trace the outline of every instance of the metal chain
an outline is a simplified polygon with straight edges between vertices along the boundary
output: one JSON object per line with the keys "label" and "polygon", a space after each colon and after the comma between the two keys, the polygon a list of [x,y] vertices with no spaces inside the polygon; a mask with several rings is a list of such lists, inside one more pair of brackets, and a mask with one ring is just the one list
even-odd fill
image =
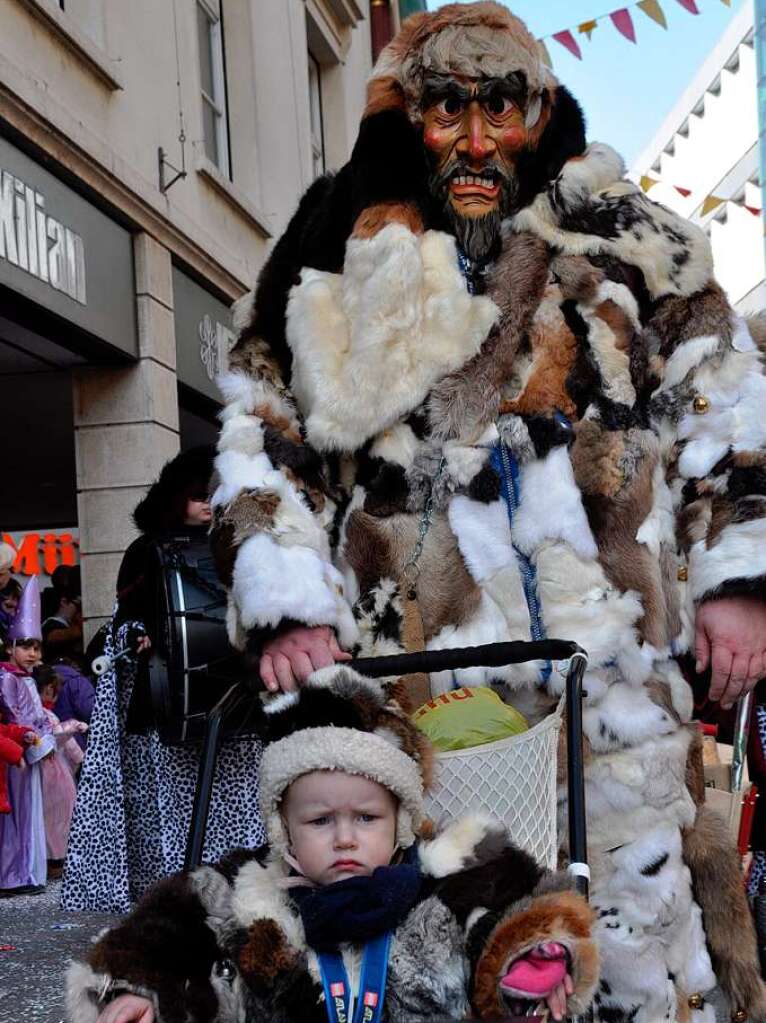
{"label": "metal chain", "polygon": [[446,457],[442,455],[436,471],[431,481],[428,495],[420,518],[418,530],[418,537],[411,554],[402,571],[402,581],[408,599],[414,600],[416,596],[416,585],[420,574],[419,561],[422,554],[426,538],[432,522],[434,502],[434,493],[436,486],[442,475],[446,466]]}

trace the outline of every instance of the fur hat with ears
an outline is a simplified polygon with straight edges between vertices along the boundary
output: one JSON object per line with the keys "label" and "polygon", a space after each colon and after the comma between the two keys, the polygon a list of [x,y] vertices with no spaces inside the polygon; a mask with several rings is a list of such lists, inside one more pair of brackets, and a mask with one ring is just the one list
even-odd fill
{"label": "fur hat with ears", "polygon": [[423,734],[411,721],[404,702],[398,699],[395,687],[388,687],[341,665],[316,671],[299,691],[275,696],[266,706],[267,725],[266,746],[260,768],[260,799],[270,843],[274,850],[282,854],[288,851],[289,841],[282,818],[281,805],[285,790],[300,776],[313,771],[338,771],[371,779],[388,789],[398,800],[397,845],[405,849],[414,842],[423,821],[423,792],[431,783],[433,760],[431,745]]}

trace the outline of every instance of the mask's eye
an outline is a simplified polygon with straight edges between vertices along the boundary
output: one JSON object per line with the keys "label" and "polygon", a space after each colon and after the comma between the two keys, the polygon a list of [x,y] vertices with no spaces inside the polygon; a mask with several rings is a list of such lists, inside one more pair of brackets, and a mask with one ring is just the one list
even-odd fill
{"label": "mask's eye", "polygon": [[509,112],[514,106],[513,102],[508,98],[500,94],[494,94],[487,98],[484,105],[488,113],[495,116],[503,115]]}
{"label": "mask's eye", "polygon": [[456,96],[448,96],[437,105],[437,109],[439,112],[448,116],[454,116],[459,113],[462,109],[463,104],[460,98]]}

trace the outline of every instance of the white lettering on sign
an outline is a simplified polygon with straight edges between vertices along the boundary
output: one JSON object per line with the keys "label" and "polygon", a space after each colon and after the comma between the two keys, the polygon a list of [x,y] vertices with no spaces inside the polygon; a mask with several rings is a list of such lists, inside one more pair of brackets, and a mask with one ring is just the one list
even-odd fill
{"label": "white lettering on sign", "polygon": [[209,379],[213,380],[228,368],[228,355],[236,339],[234,332],[218,321],[214,322],[210,315],[206,314],[197,326],[200,339],[200,358],[204,366]]}
{"label": "white lettering on sign", "polygon": [[5,170],[0,170],[0,258],[34,276],[83,305],[87,304],[86,289],[85,250],[82,237],[45,212],[45,196]]}

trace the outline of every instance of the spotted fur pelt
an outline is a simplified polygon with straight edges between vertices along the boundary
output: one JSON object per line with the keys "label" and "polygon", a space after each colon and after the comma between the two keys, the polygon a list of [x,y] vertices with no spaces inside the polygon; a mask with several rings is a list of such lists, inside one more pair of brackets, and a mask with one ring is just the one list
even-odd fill
{"label": "spotted fur pelt", "polygon": [[[69,1023],[94,1023],[105,1000],[131,991],[152,999],[158,1023],[238,1023],[243,1019],[285,1023],[323,1023],[326,1017],[317,956],[305,943],[302,922],[282,882],[291,869],[267,848],[254,852],[237,851],[219,864],[162,881],[127,919],[100,937],[83,963],[73,964],[68,975]],[[511,844],[502,824],[477,816],[456,821],[419,848],[424,881],[421,896],[394,933],[391,945],[383,1023],[423,1023],[434,1018],[463,1019],[475,1009],[483,1019],[498,1014],[499,982],[509,964],[540,942],[556,940],[567,948],[575,987],[567,1008],[575,1015],[591,1002],[598,978],[598,954],[590,933],[594,912],[571,889],[568,877],[542,871],[531,858]],[[343,954],[349,976],[359,976],[360,949],[344,945]]]}
{"label": "spotted fur pelt", "polygon": [[[589,653],[585,717],[588,801],[596,886],[612,883],[614,836],[637,855],[648,835],[693,827],[696,812],[685,783],[691,698],[674,660],[690,648],[696,606],[715,595],[765,591],[766,569],[766,386],[759,324],[755,342],[713,278],[709,244],[703,233],[623,180],[623,161],[607,146],[595,144],[567,164],[504,227],[502,248],[477,294],[471,294],[457,268],[454,238],[417,223],[391,223],[369,237],[350,237],[355,212],[339,214],[349,171],[314,185],[264,272],[256,298],[242,305],[241,334],[221,383],[226,400],[219,449],[213,542],[227,587],[232,641],[256,653],[264,633],[296,622],[334,626],[344,646],[369,654],[394,652],[414,643],[406,591],[414,586],[424,646],[433,649],[529,638],[533,627],[580,643]],[[510,699],[544,707],[561,693],[563,674],[534,665],[460,672],[456,681],[493,684]],[[678,924],[691,963],[707,955],[687,872],[677,867],[684,921]],[[650,948],[657,970],[688,976],[661,941]],[[405,571],[416,547],[426,505],[432,511],[415,582]],[[630,908],[655,929],[659,904],[638,892]],[[620,955],[604,951],[607,986],[620,977]],[[680,979],[668,988],[668,1006],[684,998]],[[432,678],[436,690],[454,685],[453,676]],[[705,916],[710,887],[696,889]],[[756,976],[741,989],[764,995]],[[733,884],[731,859],[717,869]],[[718,959],[720,978],[734,976]],[[636,993],[637,1012],[651,1012]],[[604,925],[604,950],[613,932]]]}

